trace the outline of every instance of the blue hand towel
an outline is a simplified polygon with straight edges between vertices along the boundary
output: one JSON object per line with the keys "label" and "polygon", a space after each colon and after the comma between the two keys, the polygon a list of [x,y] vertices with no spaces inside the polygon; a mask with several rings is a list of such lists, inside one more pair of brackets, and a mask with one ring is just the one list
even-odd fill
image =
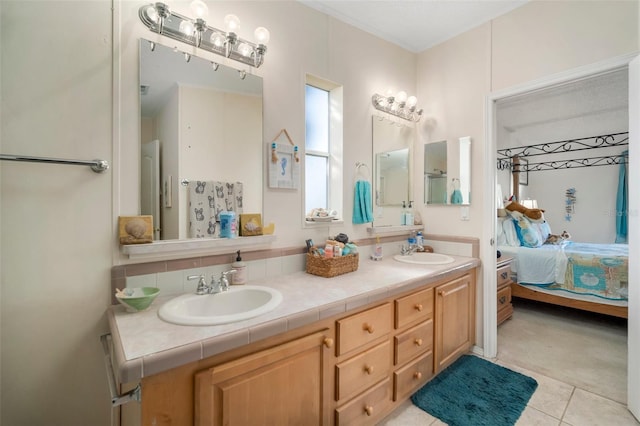
{"label": "blue hand towel", "polygon": [[361,224],[368,223],[373,221],[373,217],[371,197],[371,184],[367,181],[360,180],[356,182],[354,190],[354,204],[352,222],[355,224]]}
{"label": "blue hand towel", "polygon": [[463,200],[460,190],[456,189],[452,192],[451,199],[451,204],[462,204]]}

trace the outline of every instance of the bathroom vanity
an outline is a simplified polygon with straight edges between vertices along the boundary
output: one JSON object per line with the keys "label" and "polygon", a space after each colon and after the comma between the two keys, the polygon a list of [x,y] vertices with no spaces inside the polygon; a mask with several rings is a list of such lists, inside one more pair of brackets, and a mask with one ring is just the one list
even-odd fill
{"label": "bathroom vanity", "polygon": [[198,425],[245,424],[375,424],[427,382],[472,347],[475,342],[475,282],[479,260],[454,255],[455,262],[447,265],[413,265],[400,263],[390,258],[377,262],[362,260],[358,271],[330,279],[308,275],[302,272],[264,280],[259,284],[278,288],[284,298],[281,306],[269,313],[251,320],[222,326],[196,327],[178,326],[161,321],[155,313],[164,300],[158,299],[149,311],[129,315],[116,306],[109,311],[117,369],[122,383],[140,381],[142,387],[141,424],[194,424]]}

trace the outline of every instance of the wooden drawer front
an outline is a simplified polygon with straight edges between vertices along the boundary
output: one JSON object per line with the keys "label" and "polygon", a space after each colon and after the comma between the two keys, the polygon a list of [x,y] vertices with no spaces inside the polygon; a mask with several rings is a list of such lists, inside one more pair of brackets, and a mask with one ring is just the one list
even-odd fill
{"label": "wooden drawer front", "polygon": [[511,304],[511,288],[510,286],[506,286],[498,291],[497,294],[497,309],[498,311],[503,308]]}
{"label": "wooden drawer front", "polygon": [[508,264],[497,269],[497,287],[511,283],[511,277],[510,279],[511,272],[510,265]]}
{"label": "wooden drawer front", "polygon": [[389,375],[391,363],[390,346],[388,341],[379,345],[341,363],[336,365],[336,400],[340,400],[351,397]]}
{"label": "wooden drawer front", "polygon": [[391,404],[391,399],[390,380],[387,378],[382,382],[358,397],[336,410],[336,425],[374,425],[381,417],[381,415],[385,415]]}
{"label": "wooden drawer front", "polygon": [[341,355],[381,337],[389,333],[391,329],[391,305],[388,303],[337,321],[337,338],[338,342],[336,350],[337,357]]}
{"label": "wooden drawer front", "polygon": [[394,394],[393,392],[394,402],[411,394],[418,389],[430,379],[433,375],[433,353],[431,351],[394,373]]}
{"label": "wooden drawer front", "polygon": [[434,288],[430,288],[425,290],[417,292],[408,296],[395,300],[395,328],[397,329],[418,320],[423,320],[432,318],[433,314],[434,298]]}
{"label": "wooden drawer front", "polygon": [[401,364],[413,358],[417,355],[433,348],[433,320],[430,319],[394,337],[394,361],[395,365]]}

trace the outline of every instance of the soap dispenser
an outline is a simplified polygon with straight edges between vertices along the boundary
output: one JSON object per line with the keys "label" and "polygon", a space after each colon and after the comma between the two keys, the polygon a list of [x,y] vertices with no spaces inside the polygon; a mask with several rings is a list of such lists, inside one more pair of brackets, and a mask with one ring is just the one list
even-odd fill
{"label": "soap dispenser", "polygon": [[238,250],[236,259],[234,263],[232,263],[231,267],[235,272],[231,276],[232,285],[236,285],[245,284],[247,280],[246,273],[246,263],[242,261],[241,255],[240,254],[240,250]]}
{"label": "soap dispenser", "polygon": [[404,201],[402,201],[402,205],[401,216],[400,225],[407,225],[406,217],[407,215],[406,202]]}
{"label": "soap dispenser", "polygon": [[414,224],[414,220],[413,209],[412,205],[413,201],[409,201],[408,209],[407,209],[405,214],[404,216],[405,222],[404,224],[409,226],[413,226]]}

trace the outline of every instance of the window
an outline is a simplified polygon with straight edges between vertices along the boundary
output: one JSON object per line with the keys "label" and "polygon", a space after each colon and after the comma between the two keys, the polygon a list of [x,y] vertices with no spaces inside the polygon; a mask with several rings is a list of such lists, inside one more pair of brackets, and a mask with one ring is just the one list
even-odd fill
{"label": "window", "polygon": [[306,126],[305,149],[305,203],[304,210],[307,215],[313,208],[323,208],[329,210],[336,210],[339,217],[343,217],[342,204],[342,88],[333,83],[327,82],[308,75],[305,90],[305,116]]}

